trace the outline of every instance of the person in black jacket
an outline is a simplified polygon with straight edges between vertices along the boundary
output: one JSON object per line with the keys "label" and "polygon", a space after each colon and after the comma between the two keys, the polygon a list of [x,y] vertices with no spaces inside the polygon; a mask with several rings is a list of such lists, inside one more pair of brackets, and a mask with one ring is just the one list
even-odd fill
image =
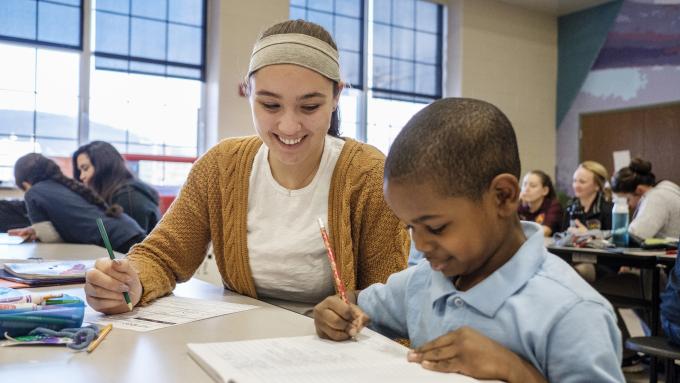
{"label": "person in black jacket", "polygon": [[593,161],[585,161],[579,165],[574,173],[572,186],[574,191],[574,197],[569,202],[564,212],[561,227],[561,232],[570,228],[577,231],[583,231],[591,229],[611,230],[612,210],[613,205],[610,199],[610,191],[606,189],[605,185],[608,178],[608,173],[604,166],[597,162]]}
{"label": "person in black jacket", "polygon": [[37,153],[30,153],[18,159],[14,167],[15,183],[25,193],[24,197],[31,226],[18,229],[9,230],[9,234],[23,237],[29,240],[39,240],[43,242],[60,242],[92,244],[104,246],[96,222],[97,218],[101,218],[107,230],[114,250],[125,253],[133,245],[142,241],[146,235],[142,228],[117,205],[109,205],[92,190],[79,182],[65,176],[55,162]]}
{"label": "person in black jacket", "polygon": [[136,178],[128,169],[123,158],[113,145],[102,141],[94,141],[81,147],[72,155],[73,171],[73,176],[95,191],[109,204],[116,204],[122,207],[124,212],[131,217],[149,234],[160,219],[159,200],[158,192],[149,185]]}

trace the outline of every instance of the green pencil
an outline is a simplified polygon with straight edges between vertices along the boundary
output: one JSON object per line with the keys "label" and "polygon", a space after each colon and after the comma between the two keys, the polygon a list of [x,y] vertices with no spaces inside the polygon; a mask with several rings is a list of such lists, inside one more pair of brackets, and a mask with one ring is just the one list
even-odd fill
{"label": "green pencil", "polygon": [[[111,260],[116,260],[106,231],[103,222],[101,218],[98,217],[96,221],[102,238]],[[124,298],[130,311],[132,311],[133,307],[128,292],[123,292]]]}

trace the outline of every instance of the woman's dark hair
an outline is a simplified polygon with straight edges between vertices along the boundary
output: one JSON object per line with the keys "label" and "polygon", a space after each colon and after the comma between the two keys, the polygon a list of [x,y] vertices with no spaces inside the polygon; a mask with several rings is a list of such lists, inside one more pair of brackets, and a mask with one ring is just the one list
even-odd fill
{"label": "woman's dark hair", "polygon": [[77,157],[81,154],[86,154],[95,170],[93,177],[89,186],[103,198],[106,202],[110,204],[113,196],[118,189],[129,182],[134,176],[128,169],[123,158],[113,145],[102,141],[94,141],[80,147],[74,152],[72,157],[73,171],[74,179],[80,180],[80,170],[77,165]]}
{"label": "woman's dark hair", "polygon": [[651,171],[652,167],[651,163],[640,158],[634,158],[631,162],[628,167],[624,167],[617,171],[610,181],[612,189],[615,193],[634,193],[638,186],[643,185],[654,186],[656,183],[655,175]]}
{"label": "woman's dark hair", "polygon": [[539,177],[541,181],[542,186],[544,187],[548,187],[549,191],[547,195],[544,197],[547,199],[552,199],[556,198],[556,192],[551,179],[550,176],[541,170],[533,170],[529,173],[535,175]]}
{"label": "woman's dark hair", "polygon": [[65,176],[57,164],[52,160],[38,153],[30,153],[18,159],[14,167],[14,172],[15,182],[18,187],[23,190],[23,182],[27,182],[33,186],[43,181],[50,180],[60,183],[81,196],[88,202],[96,206],[105,211],[106,216],[117,217],[122,214],[122,208],[118,205],[109,206],[103,199],[92,190],[81,183]]}
{"label": "woman's dark hair", "polygon": [[[258,41],[266,37],[279,34],[286,34],[291,33],[304,34],[321,40],[327,43],[337,50],[337,46],[331,34],[320,25],[301,19],[295,20],[288,20],[274,25],[264,31],[258,39]],[[330,127],[327,133],[332,136],[336,137],[340,137],[340,130],[339,111],[337,107],[332,113]],[[340,91],[338,86],[338,82],[333,81],[333,96],[336,97]]]}

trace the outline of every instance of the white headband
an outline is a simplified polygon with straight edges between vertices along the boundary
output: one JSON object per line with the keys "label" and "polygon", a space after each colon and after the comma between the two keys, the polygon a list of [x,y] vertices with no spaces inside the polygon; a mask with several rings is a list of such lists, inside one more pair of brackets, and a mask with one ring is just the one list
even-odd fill
{"label": "white headband", "polygon": [[278,64],[294,64],[310,69],[336,82],[341,82],[339,67],[338,51],[326,42],[305,34],[288,33],[268,36],[258,41],[253,48],[247,77],[251,76],[254,72],[266,66]]}

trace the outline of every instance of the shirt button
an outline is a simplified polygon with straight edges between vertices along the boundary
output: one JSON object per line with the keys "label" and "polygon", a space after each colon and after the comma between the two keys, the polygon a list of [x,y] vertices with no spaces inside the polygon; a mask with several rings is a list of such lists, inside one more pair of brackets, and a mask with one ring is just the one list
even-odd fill
{"label": "shirt button", "polygon": [[465,303],[464,302],[461,298],[457,297],[455,298],[454,298],[453,302],[455,306],[460,307],[464,306]]}

